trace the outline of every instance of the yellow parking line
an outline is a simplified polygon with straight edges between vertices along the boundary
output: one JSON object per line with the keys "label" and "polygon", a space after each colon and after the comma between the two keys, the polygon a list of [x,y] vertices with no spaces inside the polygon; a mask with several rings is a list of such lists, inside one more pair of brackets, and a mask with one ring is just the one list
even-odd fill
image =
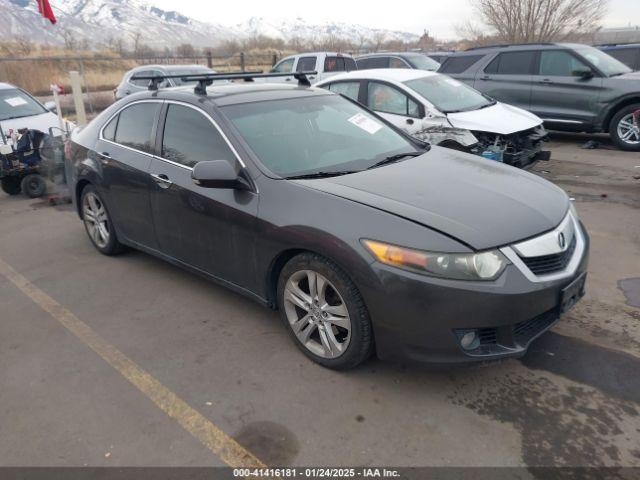
{"label": "yellow parking line", "polygon": [[260,468],[266,465],[217,427],[210,421],[121,352],[102,338],[85,323],[29,281],[0,258],[0,273],[10,281],[27,296],[95,352],[152,401],[166,414],[177,421],[180,425],[229,466],[236,468]]}

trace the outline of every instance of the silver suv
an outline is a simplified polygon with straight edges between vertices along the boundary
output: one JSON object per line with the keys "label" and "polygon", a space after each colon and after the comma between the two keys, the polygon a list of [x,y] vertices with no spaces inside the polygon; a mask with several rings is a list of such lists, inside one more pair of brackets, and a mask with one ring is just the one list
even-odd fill
{"label": "silver suv", "polygon": [[438,71],[466,82],[478,90],[496,99],[530,111],[543,119],[549,129],[585,132],[609,132],[616,145],[623,150],[640,151],[640,72],[634,72],[624,64],[607,54],[593,47],[577,44],[521,44],[478,48],[452,54]]}
{"label": "silver suv", "polygon": [[[143,77],[173,75],[182,75],[204,74],[217,73],[209,68],[197,64],[195,65],[147,65],[136,67],[126,72],[121,82],[114,91],[115,100],[119,100],[130,94],[148,90],[149,80],[140,80],[132,79],[132,77]],[[159,86],[161,88],[180,86],[187,84],[179,78],[165,79]]]}

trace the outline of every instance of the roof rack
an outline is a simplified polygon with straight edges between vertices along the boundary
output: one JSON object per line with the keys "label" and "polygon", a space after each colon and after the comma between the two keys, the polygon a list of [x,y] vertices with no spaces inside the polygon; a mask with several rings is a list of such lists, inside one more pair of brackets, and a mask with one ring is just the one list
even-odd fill
{"label": "roof rack", "polygon": [[317,75],[317,71],[310,71],[283,73],[264,73],[261,71],[254,71],[250,72],[214,73],[210,74],[188,74],[141,76],[132,76],[130,80],[149,80],[148,90],[153,91],[158,90],[159,85],[163,80],[175,78],[180,79],[185,82],[198,82],[194,89],[194,93],[200,95],[206,95],[206,87],[210,85],[216,80],[232,80],[241,79],[247,82],[254,81],[255,78],[263,78],[286,77],[292,76],[297,80],[299,86],[307,87],[312,86],[307,76],[312,75]]}
{"label": "roof rack", "polygon": [[466,51],[470,51],[491,48],[504,48],[514,46],[523,46],[546,45],[554,45],[554,43],[546,42],[532,42],[528,43],[523,43],[501,44],[496,44],[474,47],[463,50]]}

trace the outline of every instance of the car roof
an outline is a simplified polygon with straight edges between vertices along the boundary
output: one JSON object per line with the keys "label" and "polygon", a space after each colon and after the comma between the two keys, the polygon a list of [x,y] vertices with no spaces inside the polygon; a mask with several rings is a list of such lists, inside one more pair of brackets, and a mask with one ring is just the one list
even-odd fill
{"label": "car roof", "polygon": [[636,48],[640,47],[640,43],[633,43],[629,44],[608,44],[596,45],[594,46],[600,49],[621,49]]}
{"label": "car roof", "polygon": [[526,50],[542,50],[562,48],[573,49],[588,46],[583,44],[567,43],[528,43],[526,44],[515,44],[493,45],[470,48],[466,50],[458,52],[451,52],[450,57],[466,56],[490,53],[498,51],[504,51],[515,50],[519,51]]}
{"label": "car roof", "polygon": [[376,57],[393,56],[411,56],[426,55],[421,52],[378,52],[376,53],[364,54],[357,57],[356,56],[356,60],[366,58]]}
{"label": "car roof", "polygon": [[384,68],[380,69],[375,69],[357,70],[329,77],[326,81],[318,82],[323,84],[338,80],[359,79],[385,80],[390,81],[403,82],[415,79],[439,75],[439,74],[435,72],[416,69],[402,68]]}
{"label": "car roof", "polygon": [[[334,94],[322,88],[307,87],[295,85],[276,84],[257,82],[247,82],[243,83],[236,83],[214,84],[207,87],[207,98],[218,106],[225,106],[237,104],[315,96],[330,95]],[[203,98],[199,95],[195,94],[193,85],[161,89],[157,91],[147,91],[128,96],[137,100],[148,98],[156,98],[192,101]]]}
{"label": "car roof", "polygon": [[171,65],[161,64],[151,64],[147,65],[143,65],[135,67],[129,71],[131,72],[143,70],[148,70],[157,69],[170,71],[171,70],[178,70],[196,68],[206,70],[210,70],[207,66],[203,65],[195,64],[175,64]]}
{"label": "car roof", "polygon": [[349,58],[353,58],[351,54],[341,52],[319,51],[314,52],[306,52],[293,54],[283,58],[283,60],[296,57],[301,57],[318,55],[335,56],[340,56]]}
{"label": "car roof", "polygon": [[0,82],[0,90],[13,89],[19,88],[14,85],[8,83]]}

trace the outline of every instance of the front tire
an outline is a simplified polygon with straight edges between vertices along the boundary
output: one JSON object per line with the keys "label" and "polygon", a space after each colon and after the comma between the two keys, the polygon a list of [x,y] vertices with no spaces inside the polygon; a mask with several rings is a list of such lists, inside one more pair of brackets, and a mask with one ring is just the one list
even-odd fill
{"label": "front tire", "polygon": [[613,141],[620,149],[628,151],[640,151],[640,104],[633,104],[623,108],[615,114],[611,121],[610,130],[610,134]]}
{"label": "front tire", "polygon": [[101,253],[109,256],[119,254],[123,249],[122,244],[118,241],[112,221],[105,204],[97,190],[93,186],[89,185],[83,189],[81,197],[82,218],[88,235],[95,248]]}
{"label": "front tire", "polygon": [[280,315],[296,344],[304,354],[317,363],[326,367],[339,370],[354,368],[370,356],[373,350],[373,333],[369,314],[363,299],[354,283],[336,264],[316,254],[306,253],[295,257],[287,263],[280,274],[277,292]]}
{"label": "front tire", "polygon": [[25,176],[22,180],[21,184],[21,188],[22,192],[30,198],[37,198],[41,197],[45,194],[46,190],[46,183],[44,179],[41,175],[37,174],[30,174]]}
{"label": "front tire", "polygon": [[17,195],[21,193],[21,183],[19,178],[15,177],[5,177],[1,179],[1,187],[4,192],[9,195],[13,196]]}

